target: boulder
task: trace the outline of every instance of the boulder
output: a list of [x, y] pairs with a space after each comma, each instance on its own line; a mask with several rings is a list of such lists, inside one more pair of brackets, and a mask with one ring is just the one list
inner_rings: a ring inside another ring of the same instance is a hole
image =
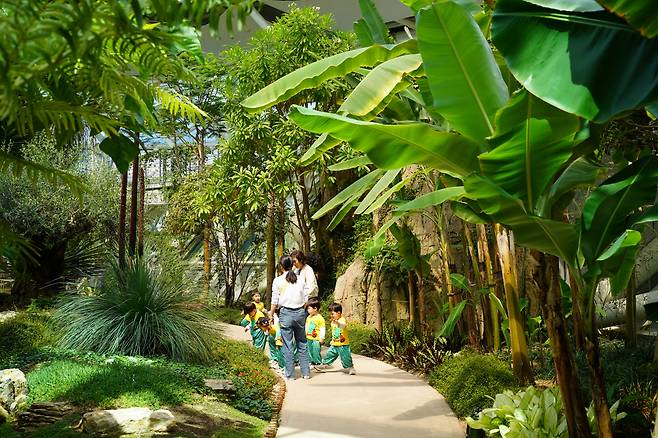
[[235, 386], [231, 380], [221, 379], [204, 379], [205, 386], [215, 391], [222, 392], [231, 392], [235, 391]]
[[0, 412], [3, 417], [7, 415], [14, 416], [25, 408], [27, 404], [27, 397], [28, 393], [27, 382], [24, 373], [18, 369], [5, 369], [0, 372], [0, 406], [2, 409]]
[[334, 297], [335, 301], [341, 304], [343, 309], [342, 315], [347, 319], [354, 321], [365, 321], [368, 284], [370, 276], [366, 269], [366, 264], [361, 256], [357, 256], [344, 273], [337, 279], [334, 291]]
[[83, 431], [93, 436], [113, 435], [122, 434], [146, 434], [156, 432], [166, 432], [175, 424], [175, 418], [169, 410], [162, 409], [155, 411], [145, 408], [125, 408], [127, 409], [105, 410], [89, 412], [83, 415], [82, 424]]

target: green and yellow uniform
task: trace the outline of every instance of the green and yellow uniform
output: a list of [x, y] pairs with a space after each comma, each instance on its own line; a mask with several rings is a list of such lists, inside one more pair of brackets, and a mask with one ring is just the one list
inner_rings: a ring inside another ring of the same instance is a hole
[[310, 364], [314, 365], [318, 365], [322, 363], [321, 350], [321, 343], [324, 339], [325, 335], [325, 321], [321, 314], [318, 314], [307, 317], [305, 326], [306, 330], [307, 344]]
[[264, 350], [267, 342], [267, 334], [257, 327], [256, 323], [258, 319], [259, 319], [265, 316], [261, 311], [257, 310], [253, 318], [249, 315], [245, 315], [243, 319], [240, 324], [243, 327], [250, 327], [250, 332], [252, 337], [253, 345], [259, 349]]
[[326, 354], [322, 363], [328, 365], [332, 364], [338, 357], [340, 357], [343, 368], [352, 368], [353, 365], [349, 343], [349, 339], [346, 320], [342, 317], [336, 321], [331, 321], [332, 335], [331, 345]]

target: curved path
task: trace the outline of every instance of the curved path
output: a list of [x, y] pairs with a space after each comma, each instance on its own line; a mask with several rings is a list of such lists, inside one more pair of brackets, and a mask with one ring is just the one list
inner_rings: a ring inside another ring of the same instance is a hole
[[[297, 379], [287, 384], [287, 391], [277, 437], [282, 438], [348, 438], [377, 437], [422, 438], [426, 437], [461, 438], [465, 437], [465, 429], [452, 412], [444, 398], [423, 380], [386, 363], [359, 355], [352, 355], [357, 375], [351, 376], [343, 373], [338, 359], [331, 370], [323, 373], [312, 372], [311, 380], [301, 379], [297, 368]], [[235, 339], [250, 341], [249, 335], [239, 326], [222, 325], [225, 334]]]

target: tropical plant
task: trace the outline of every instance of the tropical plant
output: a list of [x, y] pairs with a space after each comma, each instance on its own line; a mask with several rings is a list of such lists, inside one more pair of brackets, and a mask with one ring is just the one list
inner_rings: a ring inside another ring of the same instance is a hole
[[99, 288], [81, 293], [73, 293], [61, 296], [52, 319], [63, 335], [58, 344], [64, 348], [94, 351], [103, 354], [117, 354], [151, 356], [162, 355], [181, 361], [207, 361], [211, 358], [212, 340], [209, 322], [197, 308], [192, 297], [183, 293], [180, 285], [163, 281], [157, 267], [152, 265], [147, 258], [138, 257], [129, 260], [125, 269], [121, 269], [116, 262], [112, 262], [111, 268], [107, 270]]
[[[531, 386], [515, 393], [509, 390], [496, 395], [492, 407], [482, 410], [478, 415], [477, 421], [469, 416], [466, 420], [470, 428], [484, 431], [486, 436], [501, 437], [525, 437], [531, 430], [532, 436], [540, 438], [568, 437], [567, 422], [563, 409], [562, 398], [558, 387], [549, 388], [542, 390]], [[616, 401], [610, 408], [610, 414], [613, 424], [626, 417], [626, 413], [618, 411], [620, 401]], [[590, 406], [587, 415], [592, 430], [596, 430], [594, 409]]]
[[[476, 220], [501, 223], [513, 231], [517, 243], [535, 250], [544, 269], [541, 284], [544, 314], [556, 362], [571, 436], [589, 434], [583, 401], [573, 388], [578, 386], [560, 304], [557, 256], [566, 262], [579, 288], [576, 302], [582, 312], [592, 381], [593, 396], [600, 436], [612, 436], [611, 424], [598, 355], [597, 336], [594, 321], [594, 291], [601, 278], [611, 277], [615, 292], [626, 285], [640, 238], [634, 227], [653, 218], [650, 208], [655, 198], [654, 157], [647, 157], [633, 163], [601, 185], [587, 200], [579, 224], [564, 223], [562, 214], [577, 187], [594, 187], [600, 171], [585, 158], [595, 145], [584, 141], [589, 136], [589, 126], [575, 115], [602, 122], [625, 110], [651, 104], [656, 100], [656, 69], [638, 71], [639, 65], [655, 64], [658, 40], [649, 40], [592, 1], [557, 6], [562, 12], [519, 0], [498, 1], [493, 18], [493, 41], [505, 59], [502, 72], [478, 24], [467, 11], [454, 3], [410, 2], [417, 11], [418, 47], [426, 80], [418, 82], [420, 92], [404, 98], [421, 105], [438, 123], [392, 123], [384, 118], [377, 122], [363, 121], [354, 110], [351, 115], [323, 113], [306, 107], [294, 107], [290, 116], [302, 127], [325, 137], [349, 142], [352, 147], [365, 153], [378, 168], [393, 170], [411, 163], [423, 164], [463, 180], [463, 206]], [[362, 55], [381, 46], [373, 46], [360, 52], [335, 55], [285, 77], [243, 102], [246, 106], [261, 108], [323, 80], [327, 80], [362, 67], [390, 63], [391, 48], [372, 60]], [[625, 61], [618, 64], [619, 76], [610, 75], [604, 82], [588, 74], [618, 56]], [[376, 103], [385, 103], [405, 74], [391, 75], [386, 88], [379, 81]], [[587, 49], [600, 32], [607, 34], [606, 44], [595, 52]], [[507, 68], [527, 88], [516, 90], [519, 83], [503, 80]], [[439, 131], [436, 125], [447, 122], [454, 132]], [[555, 65], [561, 68], [557, 87], [553, 78]], [[615, 77], [637, 77], [642, 80], [617, 82]], [[543, 43], [549, 39], [559, 42], [549, 48]], [[516, 363], [514, 370], [530, 369]], [[373, 101], [359, 100], [368, 108]], [[518, 34], [531, 35], [519, 40]], [[557, 20], [567, 25], [554, 26]]]

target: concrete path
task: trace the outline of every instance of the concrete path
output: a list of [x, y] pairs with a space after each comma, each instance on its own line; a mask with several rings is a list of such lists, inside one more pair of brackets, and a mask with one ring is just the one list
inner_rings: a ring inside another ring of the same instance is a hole
[[[460, 438], [465, 437], [465, 428], [451, 411], [444, 398], [423, 380], [386, 363], [359, 355], [352, 355], [357, 375], [351, 376], [343, 373], [338, 359], [331, 370], [323, 373], [312, 371], [312, 379], [302, 380], [297, 367], [297, 379], [287, 384], [287, 390], [277, 437], [282, 438], [353, 438], [372, 437], [421, 438], [425, 437]], [[225, 335], [236, 339], [249, 341], [251, 336], [238, 326], [222, 325]]]

